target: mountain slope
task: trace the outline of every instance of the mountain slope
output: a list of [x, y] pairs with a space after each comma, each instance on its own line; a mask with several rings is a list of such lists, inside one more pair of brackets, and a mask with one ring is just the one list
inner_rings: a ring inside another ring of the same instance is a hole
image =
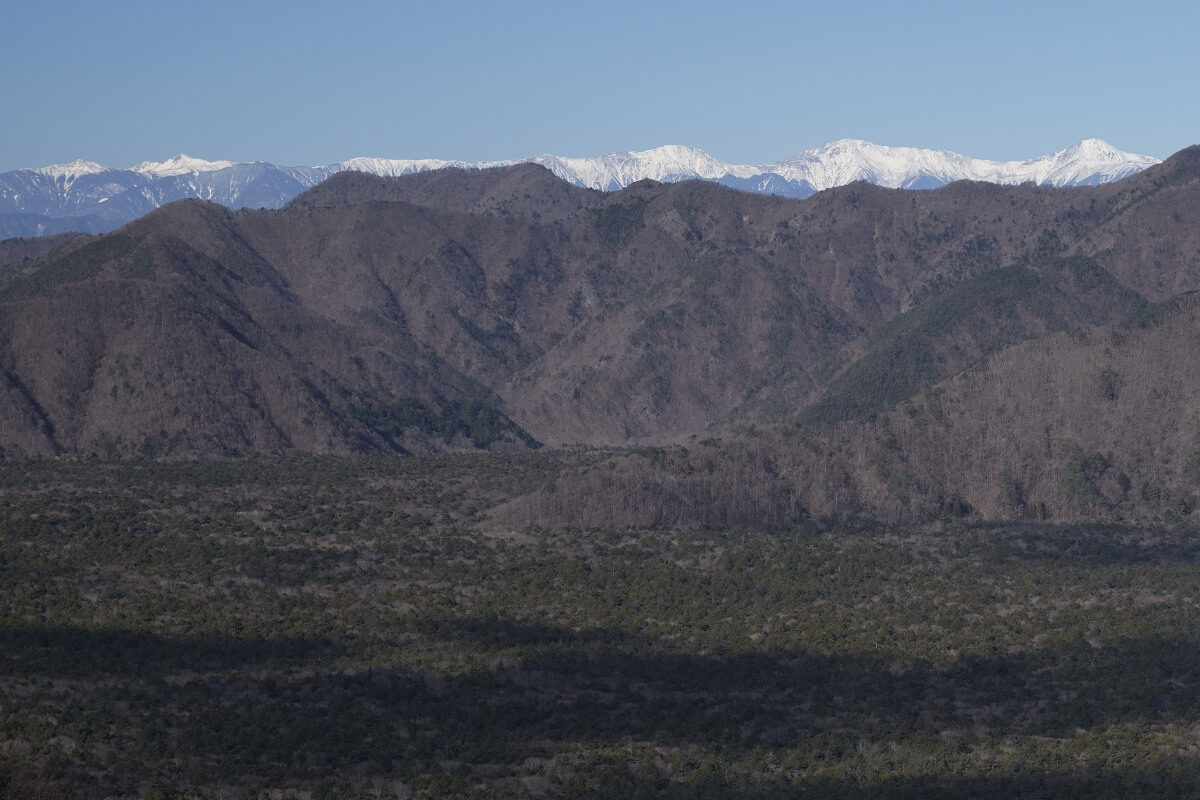
[[616, 451], [562, 474], [553, 485], [516, 499], [497, 512], [498, 524], [554, 528], [657, 527], [754, 528], [795, 525], [803, 520], [857, 515], [895, 523], [968, 520], [1091, 522], [1182, 522], [1200, 511], [1200, 354], [1194, 342], [1200, 325], [1200, 295], [1193, 291], [1166, 301], [1135, 320], [1115, 325], [1058, 332], [1002, 349], [955, 376], [927, 388], [894, 408], [865, 418], [824, 425], [772, 425], [748, 429], [742, 436], [702, 440], [686, 447]]
[[[92, 452], [105, 435], [120, 436], [125, 453], [162, 430], [177, 452], [388, 449], [528, 442], [612, 444], [679, 441], [752, 423], [844, 420], [879, 412], [1005, 345], [1058, 330], [1120, 322], [1196, 281], [1196, 239], [1188, 212], [1200, 199], [1195, 150], [1115, 184], [1067, 189], [962, 182], [924, 193], [855, 183], [801, 201], [734, 191], [711, 182], [638, 183], [614, 194], [572, 188], [533, 164], [487, 171], [451, 170], [388, 179], [340, 175], [279, 210], [230, 212], [198, 200], [168, 205], [110, 236], [60, 240], [50, 249], [18, 241], [0, 249], [12, 259], [0, 268], [0, 366], [5, 370], [9, 447], [27, 452]], [[184, 412], [193, 394], [199, 407], [192, 417]], [[132, 376], [119, 378], [118, 355]]]
[[489, 394], [404, 338], [365, 337], [295, 304], [277, 272], [239, 239], [225, 208], [186, 200], [158, 210], [121, 233], [105, 236], [5, 283], [0, 291], [0, 366], [5, 392], [0, 393], [1, 451], [31, 455], [78, 454], [244, 454], [288, 451], [431, 450], [451, 445], [529, 444], [533, 442], [499, 412]]

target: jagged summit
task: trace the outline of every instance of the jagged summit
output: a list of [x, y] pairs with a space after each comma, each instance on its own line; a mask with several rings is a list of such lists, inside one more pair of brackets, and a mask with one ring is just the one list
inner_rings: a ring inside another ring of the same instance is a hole
[[1037, 183], [1061, 186], [1070, 185], [1092, 185], [1118, 180], [1160, 162], [1154, 158], [1127, 153], [1102, 140], [1093, 138], [1084, 140], [1073, 146], [1027, 163], [1045, 169], [1044, 173], [1037, 170], [1030, 179]]
[[129, 168], [130, 171], [153, 177], [165, 177], [189, 174], [197, 174], [225, 169], [233, 166], [238, 162], [228, 161], [209, 161], [189, 156], [185, 154], [181, 154], [161, 162], [142, 162]]
[[1078, 144], [1035, 159], [1005, 162], [971, 158], [953, 152], [878, 145], [860, 140], [844, 139], [761, 168], [764, 173], [774, 173], [792, 181], [805, 181], [818, 191], [861, 179], [892, 188], [930, 188], [958, 180], [973, 180], [1004, 184], [1033, 183], [1056, 186], [1090, 185], [1119, 179], [1158, 163], [1159, 159], [1124, 152], [1099, 139], [1087, 139]]
[[123, 170], [85, 161], [0, 174], [0, 231], [10, 236], [37, 235], [53, 230], [73, 229], [97, 232], [113, 229], [165, 203], [190, 196], [206, 199], [234, 208], [248, 207], [276, 208], [334, 174], [353, 170], [389, 178], [449, 168], [480, 169], [526, 163], [541, 164], [563, 180], [583, 188], [614, 191], [646, 179], [667, 183], [693, 179], [715, 181], [741, 190], [799, 198], [855, 181], [866, 181], [891, 188], [932, 189], [960, 179], [1012, 184], [1028, 182], [1053, 186], [1092, 185], [1117, 180], [1160, 162], [1155, 158], [1124, 152], [1099, 139], [1086, 139], [1075, 145], [1031, 160], [1003, 162], [972, 158], [948, 151], [878, 145], [864, 140], [842, 139], [767, 165], [743, 165], [724, 162], [693, 146], [666, 145], [642, 151], [616, 152], [596, 157], [569, 157], [547, 154], [507, 161], [471, 162], [430, 159], [392, 159], [361, 157], [325, 166], [290, 167], [261, 162], [210, 161], [181, 154], [161, 162], [143, 162]]
[[54, 178], [72, 179], [82, 175], [95, 174], [108, 171], [112, 168], [98, 163], [81, 159], [77, 159], [66, 164], [52, 165], [28, 171]]
[[645, 179], [668, 182], [690, 179], [719, 180], [728, 176], [747, 178], [759, 172], [758, 168], [728, 164], [720, 161], [700, 149], [682, 145], [668, 145], [648, 150], [608, 154], [599, 157], [569, 158], [545, 154], [528, 160], [544, 165], [561, 178], [583, 187], [607, 191], [616, 190]]
[[392, 159], [365, 157], [358, 157], [321, 168], [331, 170], [332, 172], [357, 171], [384, 177], [397, 177], [413, 173], [454, 167], [467, 168], [473, 166], [465, 162], [434, 159]]

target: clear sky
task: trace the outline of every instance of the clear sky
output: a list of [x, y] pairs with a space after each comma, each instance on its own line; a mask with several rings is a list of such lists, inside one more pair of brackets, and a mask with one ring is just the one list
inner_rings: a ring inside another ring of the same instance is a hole
[[14, 0], [0, 14], [0, 171], [87, 159], [118, 167], [184, 153], [198, 157], [316, 166], [359, 156], [493, 160], [537, 155], [591, 156], [668, 144], [694, 145], [729, 163], [768, 163], [840, 138], [861, 138], [885, 145], [928, 147], [999, 160], [1032, 158], [1095, 136], [1127, 151], [1162, 157], [1200, 141], [1200, 4], [1192, 2], [778, 2], [483, 2], [423, 0], [419, 2], [206, 0], [202, 3]]

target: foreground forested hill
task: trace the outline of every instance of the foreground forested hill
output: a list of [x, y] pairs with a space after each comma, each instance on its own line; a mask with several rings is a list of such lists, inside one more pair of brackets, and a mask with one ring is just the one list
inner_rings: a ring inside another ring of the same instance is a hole
[[1200, 538], [1191, 525], [1161, 526], [941, 523], [904, 527], [819, 520], [782, 529], [514, 529], [496, 523], [497, 504], [545, 485], [560, 472], [602, 462], [601, 453], [394, 457], [190, 463], [0, 466], [0, 797], [797, 797], [1185, 797], [1200, 779], [1193, 712], [1200, 704], [1195, 626]]

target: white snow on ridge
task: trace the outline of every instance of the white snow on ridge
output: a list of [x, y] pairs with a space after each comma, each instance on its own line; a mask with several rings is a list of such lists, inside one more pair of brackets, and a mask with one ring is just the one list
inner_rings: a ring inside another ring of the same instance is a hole
[[1158, 159], [1123, 152], [1098, 139], [1088, 139], [1076, 145], [1036, 159], [1004, 162], [970, 158], [952, 152], [881, 146], [858, 140], [841, 140], [759, 169], [763, 172], [779, 174], [790, 180], [807, 180], [817, 191], [861, 180], [892, 188], [905, 188], [924, 178], [934, 182], [947, 183], [957, 180], [973, 180], [1004, 184], [1017, 184], [1030, 181], [1040, 185], [1064, 186], [1115, 180], [1159, 163]]
[[331, 174], [343, 171], [358, 171], [384, 177], [397, 177], [413, 173], [454, 167], [466, 169], [480, 167], [478, 165], [460, 161], [449, 161], [434, 159], [391, 159], [359, 157], [321, 168]]
[[162, 162], [143, 162], [129, 168], [129, 171], [152, 177], [169, 177], [188, 174], [197, 174], [225, 169], [236, 165], [239, 162], [227, 161], [220, 161], [212, 162], [181, 154]]
[[[1074, 146], [1035, 159], [1003, 162], [972, 158], [948, 151], [883, 146], [860, 140], [843, 139], [764, 166], [725, 163], [696, 148], [673, 144], [648, 150], [608, 154], [597, 157], [567, 157], [545, 154], [523, 159], [472, 163], [457, 160], [356, 158], [323, 167], [281, 168], [309, 186], [339, 171], [353, 170], [388, 177], [446, 168], [479, 169], [537, 162], [565, 180], [583, 187], [611, 191], [645, 179], [667, 182], [691, 179], [713, 180], [762, 178], [758, 184], [768, 186], [774, 176], [817, 191], [861, 180], [892, 188], [927, 188], [963, 179], [1009, 184], [1031, 181], [1040, 185], [1063, 186], [1100, 183], [1119, 179], [1158, 163], [1159, 159], [1124, 152], [1099, 139], [1087, 139]], [[235, 161], [208, 161], [181, 154], [162, 162], [143, 162], [127, 169], [149, 179], [202, 174], [240, 165]], [[117, 171], [94, 162], [79, 161], [32, 170], [69, 184], [81, 176]]]
[[817, 191], [861, 180], [892, 188], [903, 188], [922, 176], [945, 183], [965, 177], [971, 173], [970, 165], [973, 160], [952, 152], [902, 147], [887, 147], [860, 140], [844, 139], [775, 163], [756, 168], [763, 174], [777, 174], [791, 181], [806, 181]]
[[741, 190], [803, 198], [815, 192], [860, 180], [891, 188], [930, 189], [963, 179], [1008, 184], [1029, 182], [1054, 186], [1092, 185], [1117, 180], [1158, 163], [1158, 159], [1124, 152], [1098, 139], [1089, 139], [1051, 154], [1030, 160], [1001, 162], [970, 158], [952, 152], [877, 145], [860, 140], [844, 139], [768, 165], [740, 165], [723, 162], [694, 147], [669, 145], [646, 150], [579, 158], [544, 154], [525, 159], [474, 163], [433, 159], [356, 158], [322, 167], [287, 167], [264, 162], [207, 161], [182, 154], [161, 162], [145, 162], [123, 170], [84, 160], [32, 170], [18, 170], [0, 174], [0, 213], [32, 214], [66, 218], [94, 216], [110, 230], [163, 204], [185, 198], [203, 198], [231, 207], [277, 208], [335, 173], [351, 170], [387, 177], [449, 168], [482, 169], [532, 162], [544, 166], [562, 179], [582, 187], [612, 192], [646, 178], [665, 183], [693, 179], [716, 181]]
[[758, 168], [724, 163], [696, 148], [679, 145], [668, 145], [649, 150], [624, 153], [611, 153], [600, 157], [570, 158], [544, 154], [526, 160], [546, 167], [560, 177], [584, 187], [603, 190], [618, 189], [640, 180], [649, 179], [664, 182], [693, 179], [717, 180], [731, 175], [742, 178], [749, 178], [761, 172]]
[[1087, 139], [1074, 146], [1037, 159], [1021, 162], [1009, 162], [1010, 171], [996, 182], [1007, 183], [1021, 182], [1028, 180], [1041, 184], [1060, 186], [1114, 181], [1161, 162], [1157, 159], [1126, 153], [1099, 139]]
[[[806, 185], [816, 192], [860, 180], [892, 188], [930, 188], [959, 180], [973, 180], [1016, 185], [1030, 180], [1040, 185], [1064, 186], [1099, 183], [1119, 179], [1160, 162], [1155, 158], [1123, 152], [1100, 140], [1090, 139], [1055, 153], [1030, 160], [1004, 162], [976, 159], [948, 151], [883, 146], [860, 140], [845, 139], [768, 165], [742, 165], [725, 163], [694, 147], [670, 145], [643, 151], [612, 153], [598, 157], [573, 158], [545, 154], [522, 160], [540, 164], [562, 178], [583, 187], [612, 191], [646, 178], [664, 182], [692, 179], [714, 180], [762, 178], [757, 185], [770, 186], [775, 175], [799, 188]], [[517, 163], [513, 161], [453, 165], [481, 168]]]
[[97, 174], [110, 171], [109, 167], [98, 163], [79, 159], [66, 164], [52, 165], [32, 170], [33, 172], [57, 179], [63, 179], [71, 181], [82, 175]]

